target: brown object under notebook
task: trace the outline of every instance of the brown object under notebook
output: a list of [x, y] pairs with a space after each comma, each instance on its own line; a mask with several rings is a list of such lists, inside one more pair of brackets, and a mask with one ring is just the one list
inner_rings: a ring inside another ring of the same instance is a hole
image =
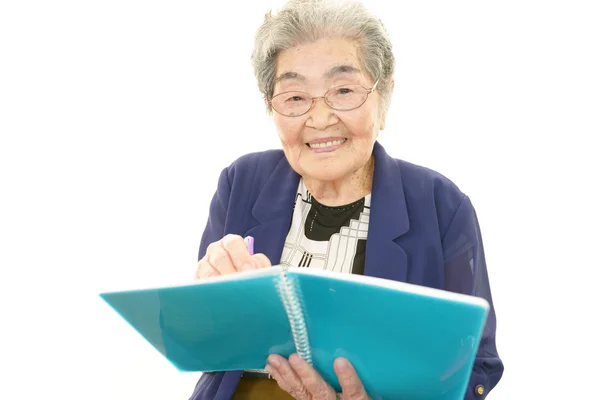
[[294, 400], [293, 397], [279, 387], [276, 381], [272, 379], [248, 379], [242, 378], [239, 383], [231, 400]]

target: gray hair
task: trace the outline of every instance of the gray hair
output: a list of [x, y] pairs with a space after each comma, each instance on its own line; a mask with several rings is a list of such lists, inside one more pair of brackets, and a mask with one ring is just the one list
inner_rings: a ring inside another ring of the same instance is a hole
[[[290, 0], [282, 10], [274, 16], [270, 11], [265, 16], [264, 24], [257, 30], [252, 58], [255, 75], [259, 89], [267, 100], [273, 97], [276, 74], [276, 61], [278, 53], [299, 44], [311, 43], [322, 38], [333, 37], [345, 38], [358, 44], [359, 61], [374, 81], [378, 79], [377, 89], [380, 95], [380, 104], [382, 113], [386, 113], [391, 102], [392, 82], [395, 64], [395, 59], [392, 52], [392, 45], [387, 32], [380, 19], [374, 16], [358, 1], [304, 0]], [[270, 107], [267, 107], [270, 114]]]

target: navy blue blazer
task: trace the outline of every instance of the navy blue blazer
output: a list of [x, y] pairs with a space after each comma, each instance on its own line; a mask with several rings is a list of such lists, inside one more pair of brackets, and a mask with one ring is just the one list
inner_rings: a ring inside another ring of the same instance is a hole
[[[482, 297], [490, 303], [490, 311], [472, 372], [465, 399], [483, 399], [501, 378], [504, 368], [495, 345], [496, 316], [494, 311], [480, 231], [475, 211], [469, 199], [448, 179], [436, 172], [389, 156], [377, 141], [374, 147], [375, 164], [365, 262], [364, 274]], [[255, 252], [265, 254], [274, 266], [279, 262], [292, 217], [293, 206], [300, 177], [291, 167], [282, 150], [269, 150], [240, 157], [221, 173], [216, 192], [211, 203], [207, 224], [201, 239], [199, 259], [203, 257], [209, 244], [219, 240], [226, 234], [250, 235], [255, 238]], [[241, 375], [240, 371], [202, 374], [190, 400], [230, 400]], [[483, 396], [477, 393], [483, 389]]]

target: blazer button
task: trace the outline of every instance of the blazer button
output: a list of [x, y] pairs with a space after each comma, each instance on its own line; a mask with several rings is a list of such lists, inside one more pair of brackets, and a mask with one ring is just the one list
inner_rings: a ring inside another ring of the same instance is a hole
[[476, 395], [481, 396], [485, 393], [485, 390], [483, 385], [480, 384], [476, 386], [474, 390]]

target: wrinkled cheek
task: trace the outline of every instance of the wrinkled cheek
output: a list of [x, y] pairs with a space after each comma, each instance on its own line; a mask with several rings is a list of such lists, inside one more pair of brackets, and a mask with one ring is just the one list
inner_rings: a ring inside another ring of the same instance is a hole
[[304, 152], [306, 146], [304, 144], [297, 140], [289, 140], [283, 143], [284, 146], [290, 154], [297, 154], [298, 156]]
[[301, 162], [302, 158], [305, 157], [308, 150], [302, 142], [296, 138], [289, 138], [284, 136], [280, 136], [281, 141], [283, 149], [290, 163], [297, 165]]
[[302, 144], [301, 136], [300, 134], [301, 130], [298, 126], [279, 123], [277, 127], [278, 134], [281, 141], [284, 145], [290, 148], [301, 148]]

